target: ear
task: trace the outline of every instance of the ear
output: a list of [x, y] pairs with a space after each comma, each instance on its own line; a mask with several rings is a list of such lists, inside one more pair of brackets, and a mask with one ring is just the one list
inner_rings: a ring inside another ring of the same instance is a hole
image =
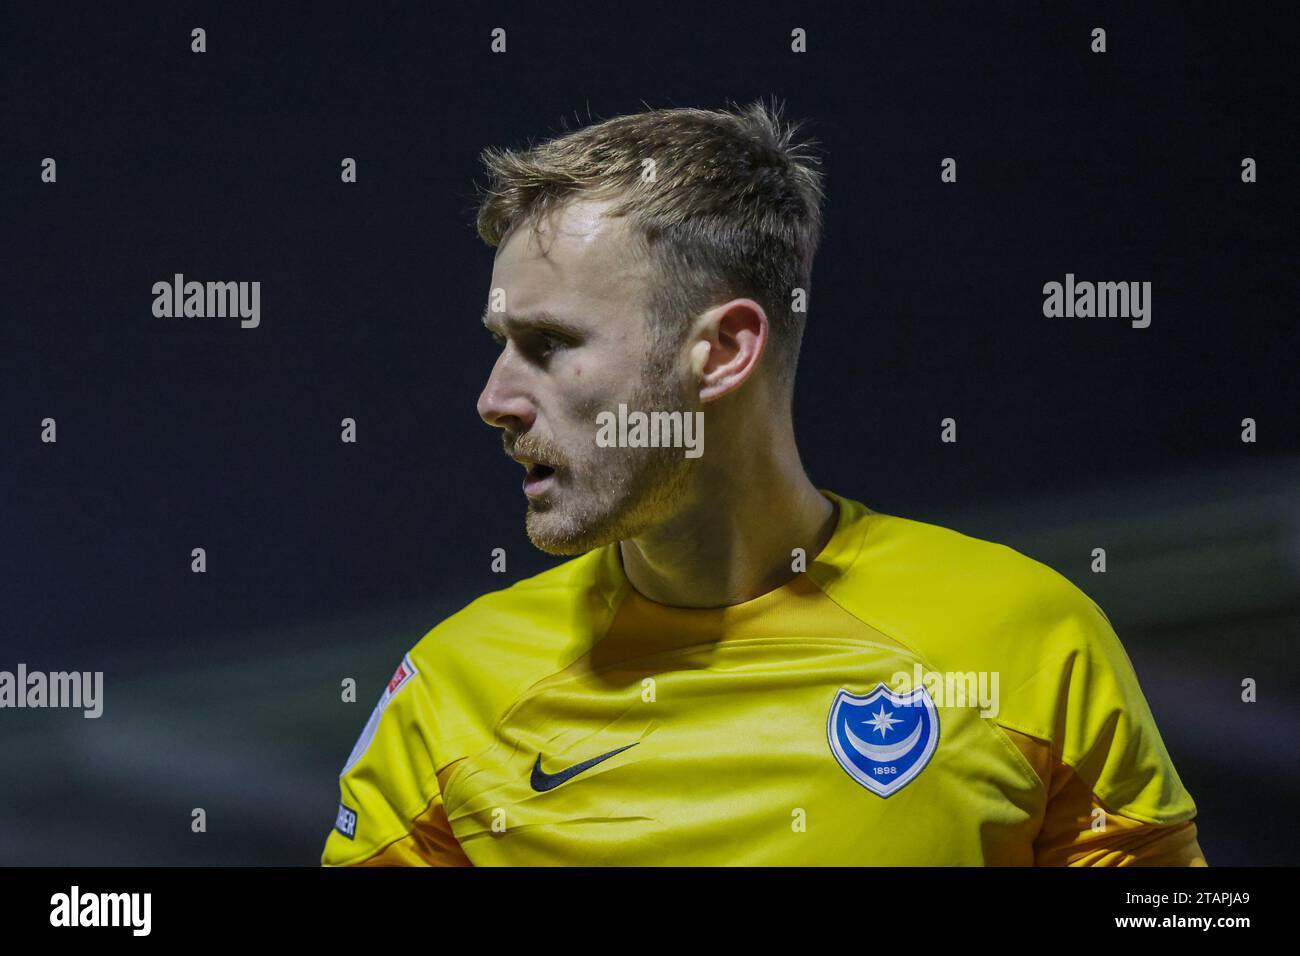
[[699, 317], [692, 331], [689, 357], [692, 371], [699, 385], [699, 397], [703, 402], [713, 401], [739, 388], [756, 370], [762, 357], [770, 332], [769, 320], [762, 306], [749, 298], [738, 298], [708, 310]]

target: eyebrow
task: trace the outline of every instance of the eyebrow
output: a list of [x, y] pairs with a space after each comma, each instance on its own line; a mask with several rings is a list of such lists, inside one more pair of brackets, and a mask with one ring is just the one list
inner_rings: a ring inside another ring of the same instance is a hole
[[586, 330], [575, 323], [545, 310], [541, 310], [528, 315], [519, 315], [511, 313], [493, 313], [486, 308], [481, 320], [485, 327], [491, 328], [489, 322], [491, 318], [498, 317], [508, 329], [516, 332], [537, 329], [545, 329], [568, 334], [576, 337], [584, 334]]

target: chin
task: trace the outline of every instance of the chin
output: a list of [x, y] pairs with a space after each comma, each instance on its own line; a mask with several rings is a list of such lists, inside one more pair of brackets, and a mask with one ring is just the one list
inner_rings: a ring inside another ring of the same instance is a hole
[[573, 557], [585, 554], [592, 549], [587, 547], [566, 542], [555, 542], [547, 540], [540, 541], [534, 538], [531, 542], [541, 551], [552, 556], [563, 557]]
[[608, 529], [577, 528], [567, 525], [562, 516], [553, 511], [541, 512], [529, 511], [526, 522], [526, 530], [531, 543], [542, 552], [558, 556], [574, 556], [583, 554], [617, 540], [618, 536], [608, 533]]
[[591, 542], [590, 536], [567, 533], [550, 526], [551, 522], [545, 520], [537, 521], [531, 514], [526, 523], [526, 529], [529, 539], [534, 546], [545, 553], [558, 556], [571, 556], [586, 553], [598, 545]]
[[[558, 556], [574, 556], [584, 554], [608, 544], [630, 539], [652, 528], [668, 515], [668, 507], [653, 494], [626, 494], [612, 499], [596, 494], [575, 495], [572, 491], [563, 499], [558, 501], [547, 494], [530, 505], [526, 517], [526, 530], [532, 544], [543, 552]], [[616, 485], [633, 485], [637, 483], [617, 476], [611, 476], [606, 480]]]
[[545, 553], [557, 556], [575, 556], [584, 554], [607, 542], [599, 541], [592, 542], [588, 539], [557, 538], [541, 533], [536, 533], [530, 529], [528, 533], [531, 543], [537, 548]]

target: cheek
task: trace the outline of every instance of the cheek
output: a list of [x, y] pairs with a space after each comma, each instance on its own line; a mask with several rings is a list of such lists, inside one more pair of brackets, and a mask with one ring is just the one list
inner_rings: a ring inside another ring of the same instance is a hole
[[575, 355], [567, 366], [557, 375], [556, 383], [561, 393], [557, 396], [562, 402], [567, 420], [595, 429], [595, 417], [600, 411], [615, 410], [620, 401], [628, 401], [632, 393], [621, 364], [610, 364], [604, 355]]
[[590, 369], [586, 369], [587, 374], [580, 376], [579, 369], [574, 369], [572, 387], [566, 396], [565, 409], [566, 426], [572, 436], [579, 442], [585, 444], [589, 440], [593, 440], [597, 427], [598, 415], [603, 412], [616, 409], [619, 399], [617, 391], [611, 389], [609, 383], [602, 383], [601, 378]]

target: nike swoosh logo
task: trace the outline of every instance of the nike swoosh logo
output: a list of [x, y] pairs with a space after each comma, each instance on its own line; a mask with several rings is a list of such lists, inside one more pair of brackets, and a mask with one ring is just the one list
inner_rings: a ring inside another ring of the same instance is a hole
[[581, 773], [639, 743], [635, 742], [589, 759], [556, 773], [545, 773], [541, 767], [542, 755], [539, 753], [531, 774], [530, 783], [534, 792], [546, 792], [559, 786]]

